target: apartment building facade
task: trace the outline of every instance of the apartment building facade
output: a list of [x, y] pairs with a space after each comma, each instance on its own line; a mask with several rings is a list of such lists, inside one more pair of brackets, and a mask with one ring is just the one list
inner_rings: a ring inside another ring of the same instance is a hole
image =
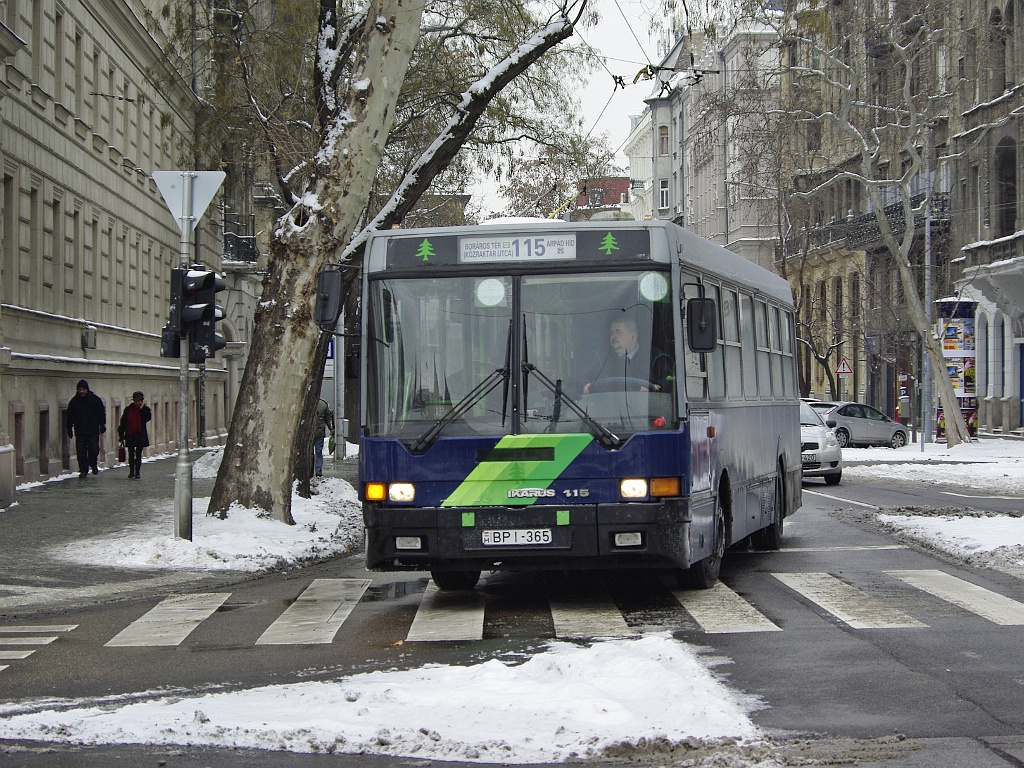
[[1024, 418], [1024, 197], [1019, 193], [1024, 155], [1021, 148], [1024, 104], [1024, 9], [1012, 2], [971, 1], [965, 4], [958, 18], [956, 71], [969, 81], [958, 105], [959, 125], [951, 138], [956, 202], [953, 207], [952, 226], [959, 269], [957, 284], [964, 296], [978, 303], [975, 317], [976, 371], [979, 427], [994, 433], [1020, 434]]
[[[0, 455], [11, 458], [6, 472], [0, 463], [0, 502], [10, 503], [12, 485], [44, 479], [74, 468], [74, 448], [64, 429], [65, 411], [79, 379], [86, 379], [107, 406], [107, 429], [101, 440], [101, 463], [110, 466], [116, 457], [116, 425], [134, 390], [143, 390], [153, 411], [150, 454], [176, 450], [181, 409], [177, 361], [159, 356], [161, 330], [167, 320], [171, 268], [180, 265], [180, 231], [153, 180], [152, 172], [192, 167], [186, 150], [197, 103], [185, 77], [168, 69], [159, 42], [142, 22], [145, 9], [121, 0], [0, 0], [4, 56], [0, 71], [0, 161], [4, 165], [0, 195]], [[224, 437], [244, 352], [244, 316], [257, 297], [232, 290], [225, 295], [229, 319], [218, 328], [233, 344], [205, 365], [202, 410], [191, 394], [189, 434], [216, 442]], [[196, 226], [193, 261], [222, 272], [221, 218], [217, 202]], [[197, 415], [203, 414], [204, 435], [197, 435]]]

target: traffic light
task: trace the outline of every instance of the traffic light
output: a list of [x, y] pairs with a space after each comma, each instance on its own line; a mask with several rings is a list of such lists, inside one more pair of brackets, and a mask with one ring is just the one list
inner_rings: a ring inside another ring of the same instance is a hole
[[182, 302], [180, 314], [181, 322], [180, 327], [182, 333], [191, 331], [203, 322], [213, 321], [216, 312], [215, 293], [226, 288], [224, 281], [212, 271], [200, 265], [194, 265], [187, 269], [173, 270], [184, 273], [181, 284]]
[[180, 337], [187, 334], [190, 363], [200, 364], [226, 346], [226, 341], [222, 335], [216, 332], [216, 322], [226, 317], [223, 309], [216, 304], [216, 294], [226, 289], [226, 282], [213, 271], [199, 264], [186, 268], [173, 268], [171, 278], [170, 306], [169, 321], [162, 331], [160, 355], [164, 357], [178, 357], [180, 353]]
[[161, 335], [160, 357], [177, 358], [180, 356], [180, 335], [171, 322], [167, 323], [162, 330]]
[[[216, 323], [225, 317], [224, 310], [216, 304], [216, 294], [228, 288], [225, 281], [214, 272], [195, 265], [188, 273], [185, 292], [187, 301], [183, 312], [187, 317], [190, 313], [194, 318], [189, 325], [190, 337], [190, 360], [195, 363], [201, 363], [206, 359], [214, 357], [215, 353], [226, 346], [226, 339], [216, 331]], [[188, 285], [196, 286], [193, 293], [189, 299]]]

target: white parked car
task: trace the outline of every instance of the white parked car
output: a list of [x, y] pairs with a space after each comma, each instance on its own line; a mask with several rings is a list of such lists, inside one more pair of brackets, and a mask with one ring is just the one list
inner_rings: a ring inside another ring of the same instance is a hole
[[[828, 485], [835, 485], [841, 481], [843, 464], [841, 447], [834, 432], [806, 402], [802, 402], [800, 407], [801, 435], [801, 454], [803, 477], [822, 477]], [[830, 425], [834, 426], [835, 422], [831, 420]]]

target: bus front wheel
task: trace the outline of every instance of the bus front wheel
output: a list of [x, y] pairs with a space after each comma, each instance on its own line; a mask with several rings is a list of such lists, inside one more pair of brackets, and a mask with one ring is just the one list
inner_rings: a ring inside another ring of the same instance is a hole
[[470, 590], [475, 587], [481, 574], [480, 571], [439, 571], [431, 571], [431, 578], [440, 590], [445, 591], [453, 591]]
[[687, 586], [699, 589], [709, 589], [714, 586], [718, 578], [726, 547], [726, 530], [725, 517], [720, 493], [715, 501], [712, 550], [711, 554], [698, 562], [691, 565], [689, 569], [680, 573], [681, 581], [685, 580]]

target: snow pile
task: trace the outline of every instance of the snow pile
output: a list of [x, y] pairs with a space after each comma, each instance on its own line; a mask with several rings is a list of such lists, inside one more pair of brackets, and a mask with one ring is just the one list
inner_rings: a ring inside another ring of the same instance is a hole
[[896, 510], [899, 514], [880, 514], [876, 517], [888, 530], [951, 556], [971, 566], [993, 568], [1024, 568], [1024, 517], [1007, 515], [988, 515], [970, 510], [939, 510], [914, 508]]
[[406, 671], [372, 672], [325, 682], [308, 682], [189, 697], [169, 696], [151, 700], [15, 714], [17, 706], [0, 706], [0, 738], [96, 744], [130, 743], [251, 748], [286, 751], [392, 755], [430, 759], [515, 763], [554, 762], [579, 757], [598, 757], [606, 750], [641, 746], [652, 741], [759, 739], [760, 733], [747, 716], [759, 704], [722, 686], [690, 647], [664, 634], [595, 644], [589, 647], [554, 641], [542, 652], [514, 665], [495, 659], [467, 667], [432, 666]]
[[[921, 451], [921, 446], [913, 444], [895, 450], [887, 448], [847, 448], [843, 450], [844, 466], [843, 475], [846, 480], [863, 479], [892, 481], [895, 477], [901, 483], [938, 486], [955, 485], [961, 490], [1013, 496], [1024, 495], [1024, 441], [1005, 439], [987, 439], [949, 448], [945, 444], [927, 443]], [[861, 465], [862, 460], [871, 463]]]
[[[174, 510], [173, 500], [155, 504], [149, 519], [102, 538], [88, 538], [70, 542], [47, 553], [52, 557], [74, 563], [116, 565], [127, 568], [259, 572], [327, 559], [351, 552], [361, 544], [363, 535], [361, 508], [354, 488], [346, 481], [335, 478], [322, 478], [310, 500], [292, 493], [292, 514], [296, 525], [288, 525], [269, 518], [262, 511], [231, 506], [226, 519], [206, 514], [210, 498], [193, 498], [192, 541], [172, 537]], [[206, 454], [193, 464], [193, 477], [215, 477], [222, 455], [221, 449]]]
[[[844, 480], [880, 480], [908, 485], [926, 485], [943, 488], [951, 503], [968, 504], [988, 498], [1021, 499], [1020, 515], [1024, 515], [1024, 441], [1008, 439], [984, 439], [950, 448], [940, 443], [909, 445], [896, 450], [886, 448], [844, 449], [844, 461], [854, 463], [844, 468]], [[967, 507], [943, 508], [902, 507], [880, 510], [876, 518], [890, 532], [975, 567], [1018, 569], [1024, 567], [1024, 517], [981, 512]]]

